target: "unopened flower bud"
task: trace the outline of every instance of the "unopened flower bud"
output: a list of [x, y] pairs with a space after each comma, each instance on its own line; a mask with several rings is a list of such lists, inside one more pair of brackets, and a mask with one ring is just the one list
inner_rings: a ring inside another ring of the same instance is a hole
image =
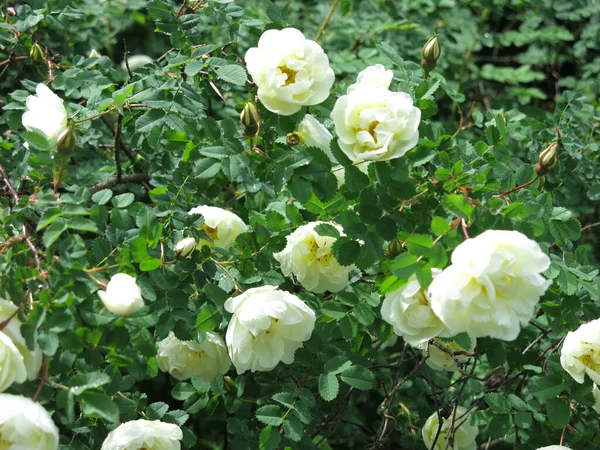
[[92, 49], [89, 53], [88, 57], [91, 58], [97, 58], [101, 57], [101, 55], [96, 49]]
[[35, 64], [43, 62], [45, 59], [45, 51], [44, 47], [37, 42], [35, 42], [30, 51], [30, 57], [33, 63]]
[[256, 137], [260, 130], [261, 119], [260, 114], [254, 103], [248, 102], [244, 107], [240, 115], [240, 119], [242, 123], [244, 130], [245, 135], [249, 138]]
[[231, 377], [227, 376], [226, 375], [223, 379], [224, 383], [224, 387], [227, 392], [231, 394], [235, 394], [237, 393], [237, 389], [235, 385], [235, 383]]
[[291, 146], [295, 146], [299, 144], [300, 142], [300, 137], [298, 133], [297, 132], [293, 132], [288, 134], [287, 133], [286, 140], [287, 144]]
[[541, 153], [539, 159], [539, 164], [549, 170], [553, 168], [557, 164], [558, 160], [559, 143], [556, 141], [548, 145]]
[[438, 37], [439, 36], [435, 35], [430, 38], [422, 48], [422, 56], [421, 65], [425, 73], [429, 74], [428, 73], [435, 68], [441, 52]]
[[402, 243], [396, 238], [394, 238], [388, 245], [388, 250], [387, 252], [390, 257], [395, 257], [399, 255], [401, 253], [402, 249]]
[[196, 240], [192, 237], [184, 239], [177, 243], [175, 249], [176, 257], [181, 259], [189, 257], [195, 249], [197, 244]]
[[74, 123], [70, 122], [67, 127], [58, 135], [57, 142], [57, 152], [64, 157], [68, 157], [71, 153], [77, 142], [76, 132], [74, 128]]

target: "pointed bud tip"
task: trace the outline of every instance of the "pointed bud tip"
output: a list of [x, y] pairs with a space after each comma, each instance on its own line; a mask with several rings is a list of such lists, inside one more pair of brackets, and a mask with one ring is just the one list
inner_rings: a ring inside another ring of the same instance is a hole
[[246, 137], [256, 137], [260, 130], [261, 119], [260, 114], [255, 104], [251, 102], [245, 103], [245, 105], [240, 115], [240, 118]]
[[30, 57], [33, 63], [35, 64], [43, 62], [45, 59], [45, 50], [43, 46], [37, 42], [35, 42], [30, 51]]

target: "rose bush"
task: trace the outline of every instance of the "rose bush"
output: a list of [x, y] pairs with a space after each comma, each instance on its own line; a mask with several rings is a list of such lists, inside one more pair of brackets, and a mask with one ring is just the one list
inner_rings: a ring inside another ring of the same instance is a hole
[[130, 0], [53, 2], [34, 0], [3, 4], [0, 38], [0, 384], [0, 448], [103, 449], [377, 449], [478, 448], [528, 450], [558, 444], [576, 450], [598, 448], [596, 321], [600, 320], [598, 199], [600, 195], [597, 59], [598, 10], [593, 2], [554, 1], [536, 5], [508, 0], [457, 2], [319, 2]]

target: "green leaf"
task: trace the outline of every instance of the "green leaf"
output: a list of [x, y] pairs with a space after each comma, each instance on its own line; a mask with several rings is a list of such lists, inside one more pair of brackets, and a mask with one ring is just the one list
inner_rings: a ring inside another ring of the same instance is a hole
[[77, 396], [88, 390], [97, 388], [103, 385], [108, 384], [111, 380], [110, 376], [105, 373], [95, 371], [88, 373], [75, 375], [69, 380], [68, 384], [72, 393]]
[[92, 195], [92, 201], [100, 205], [104, 205], [105, 204], [112, 198], [113, 194], [112, 190], [108, 189], [104, 189], [97, 192]]
[[557, 245], [562, 248], [568, 246], [570, 242], [579, 239], [581, 232], [581, 223], [576, 219], [572, 218], [564, 222], [552, 220], [548, 223], [548, 228], [555, 240]]
[[593, 201], [597, 201], [600, 200], [600, 184], [596, 184], [598, 185], [591, 186], [587, 191], [587, 195], [589, 199]]
[[565, 387], [562, 382], [562, 378], [556, 375], [551, 375], [544, 377], [539, 376], [531, 379], [530, 388], [533, 394], [538, 398], [542, 400], [547, 400], [556, 397], [564, 391]]
[[203, 179], [212, 178], [218, 173], [221, 167], [221, 162], [213, 159], [208, 158], [204, 158], [196, 162], [194, 173], [196, 177]]
[[332, 247], [332, 252], [334, 256], [340, 265], [347, 266], [351, 265], [355, 262], [357, 257], [360, 250], [360, 244], [356, 241], [352, 239], [344, 237], [341, 237], [336, 241]]
[[315, 227], [315, 231], [320, 235], [323, 236], [327, 236], [337, 238], [340, 236], [338, 229], [334, 226], [328, 223], [321, 223]]
[[341, 377], [342, 381], [357, 389], [362, 390], [368, 390], [372, 389], [375, 385], [375, 377], [371, 371], [364, 367], [356, 365], [349, 368], [342, 372]]
[[351, 366], [352, 366], [352, 362], [347, 359], [349, 358], [339, 355], [334, 357], [325, 364], [324, 369], [326, 373], [338, 374], [344, 371]]
[[100, 417], [112, 423], [118, 423], [119, 419], [119, 410], [116, 404], [112, 401], [110, 397], [105, 394], [86, 392], [81, 395], [80, 400], [83, 412], [90, 417]]
[[352, 313], [358, 320], [362, 325], [368, 326], [372, 324], [375, 319], [375, 315], [372, 310], [367, 304], [361, 303], [356, 306], [353, 310]]
[[95, 222], [85, 218], [81, 217], [72, 217], [67, 223], [68, 228], [71, 229], [96, 233], [100, 231], [99, 230]]
[[215, 329], [219, 325], [221, 318], [220, 311], [214, 307], [210, 305], [206, 304], [201, 308], [196, 320], [195, 326], [198, 331], [202, 332], [211, 331]]
[[256, 418], [267, 425], [278, 426], [283, 423], [283, 417], [284, 412], [280, 406], [276, 405], [267, 405], [261, 407], [257, 409], [256, 414]]
[[432, 220], [431, 225], [431, 229], [436, 236], [441, 236], [448, 232], [450, 228], [450, 226], [444, 218], [438, 216], [434, 216]]
[[546, 407], [546, 411], [552, 425], [554, 429], [559, 430], [563, 429], [569, 424], [570, 420], [570, 408], [569, 403], [564, 400], [560, 398], [550, 398], [547, 402]]
[[404, 253], [396, 257], [390, 267], [390, 269], [394, 275], [398, 278], [402, 279], [406, 279], [410, 277], [416, 271], [417, 267], [417, 257], [409, 253]]
[[192, 77], [194, 76], [203, 69], [206, 64], [207, 63], [203, 60], [195, 60], [191, 62], [186, 66], [185, 71], [186, 75]]
[[510, 403], [504, 395], [496, 393], [490, 393], [485, 396], [485, 400], [488, 405], [495, 414], [506, 414], [511, 411], [512, 408]]
[[125, 208], [132, 204], [134, 202], [135, 198], [134, 194], [130, 193], [125, 193], [116, 196], [112, 198], [111, 202], [114, 207], [119, 208]]
[[149, 272], [157, 269], [161, 267], [162, 265], [162, 260], [158, 258], [149, 258], [142, 261], [139, 266], [140, 270], [145, 272]]
[[58, 219], [51, 223], [51, 224], [47, 229], [44, 234], [42, 241], [45, 247], [48, 248], [54, 243], [67, 228], [67, 223], [62, 219]]
[[267, 426], [261, 430], [259, 437], [259, 450], [275, 450], [278, 448], [281, 441], [281, 436], [278, 429], [271, 426]]
[[222, 66], [218, 68], [215, 72], [218, 78], [229, 83], [241, 86], [245, 85], [247, 80], [247, 76], [246, 72], [242, 66], [235, 64], [230, 65]]
[[468, 220], [470, 219], [473, 213], [473, 208], [465, 197], [461, 195], [449, 194], [445, 194], [443, 200], [442, 205], [447, 212], [463, 219]]
[[318, 382], [318, 387], [319, 393], [324, 400], [328, 402], [334, 400], [338, 396], [339, 390], [339, 382], [336, 375], [333, 373], [328, 373], [326, 374], [320, 374]]
[[386, 42], [377, 43], [376, 46], [380, 53], [384, 56], [394, 65], [398, 67], [404, 67], [404, 61], [396, 49]]
[[283, 425], [284, 432], [287, 437], [291, 440], [295, 442], [299, 442], [302, 438], [303, 434], [303, 429], [302, 424], [299, 420], [294, 417], [289, 417], [284, 420]]

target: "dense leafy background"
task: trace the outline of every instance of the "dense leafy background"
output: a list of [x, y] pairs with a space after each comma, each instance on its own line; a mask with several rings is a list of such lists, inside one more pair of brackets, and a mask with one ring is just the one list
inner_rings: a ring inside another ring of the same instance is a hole
[[[530, 449], [563, 441], [575, 449], [598, 448], [600, 441], [589, 381], [579, 386], [559, 366], [557, 351], [566, 332], [599, 317], [598, 263], [600, 259], [598, 129], [600, 3], [593, 0], [561, 1], [341, 0], [320, 39], [338, 79], [332, 97], [309, 111], [332, 128], [328, 117], [335, 100], [365, 67], [380, 62], [395, 71], [394, 89], [409, 92], [423, 112], [420, 145], [403, 158], [370, 166], [368, 176], [353, 167], [334, 144], [334, 154], [346, 169], [346, 184], [338, 190], [329, 160], [317, 149], [287, 146], [285, 139], [307, 111], [281, 118], [261, 108], [264, 126], [256, 143], [244, 139], [238, 112], [256, 94], [243, 65], [243, 56], [265, 29], [292, 26], [314, 39], [332, 4], [322, 1], [242, 1], [196, 9], [166, 0], [34, 1], [19, 5], [3, 2], [4, 21], [0, 26], [1, 164], [15, 192], [5, 188], [0, 203], [0, 296], [23, 306], [21, 316], [29, 344], [39, 343], [47, 358], [39, 379], [10, 390], [40, 400], [60, 427], [62, 448], [97, 449], [113, 424], [142, 417], [177, 423], [183, 427], [185, 448], [390, 448], [423, 449], [420, 428], [431, 413], [457, 404], [478, 409], [472, 421], [480, 426], [480, 447]], [[514, 342], [478, 339], [477, 353], [458, 373], [437, 372], [422, 364], [422, 353], [399, 343], [384, 345], [393, 334], [379, 313], [381, 297], [416, 272], [425, 285], [430, 267], [445, 267], [452, 249], [464, 239], [459, 222], [464, 219], [472, 236], [489, 229], [517, 229], [537, 241], [553, 258], [547, 276], [555, 281], [542, 300], [539, 314]], [[155, 343], [171, 331], [184, 340], [209, 330], [224, 331], [229, 318], [222, 304], [236, 290], [272, 283], [298, 295], [318, 313], [316, 330], [291, 366], [280, 365], [273, 373], [234, 375], [205, 384], [200, 378], [180, 383], [157, 370]], [[285, 246], [285, 236], [298, 226], [316, 219], [337, 221], [348, 235], [336, 247], [336, 258], [358, 267], [348, 288], [335, 295], [312, 295], [282, 276], [272, 255]], [[43, 81], [66, 100], [76, 120], [103, 113], [101, 117], [83, 123], [57, 199], [51, 185], [59, 161], [42, 136], [24, 130], [21, 121], [25, 99]], [[186, 213], [201, 202], [235, 211], [254, 231], [241, 237], [228, 255], [203, 251], [172, 265], [175, 244], [184, 236], [201, 237], [201, 218]], [[118, 318], [102, 309], [97, 285], [118, 271], [136, 275], [148, 307], [130, 318]], [[502, 198], [498, 195], [532, 179], [540, 151], [557, 138], [557, 127], [562, 138], [559, 164], [542, 180]], [[439, 34], [443, 54], [430, 79], [424, 80], [419, 64], [421, 47], [434, 31]], [[125, 52], [150, 55], [155, 61], [130, 75], [120, 66]], [[119, 145], [124, 175], [134, 183], [115, 183], [114, 145]], [[34, 65], [28, 55], [35, 40], [47, 48], [47, 61]], [[89, 59], [92, 48], [104, 56]]]

